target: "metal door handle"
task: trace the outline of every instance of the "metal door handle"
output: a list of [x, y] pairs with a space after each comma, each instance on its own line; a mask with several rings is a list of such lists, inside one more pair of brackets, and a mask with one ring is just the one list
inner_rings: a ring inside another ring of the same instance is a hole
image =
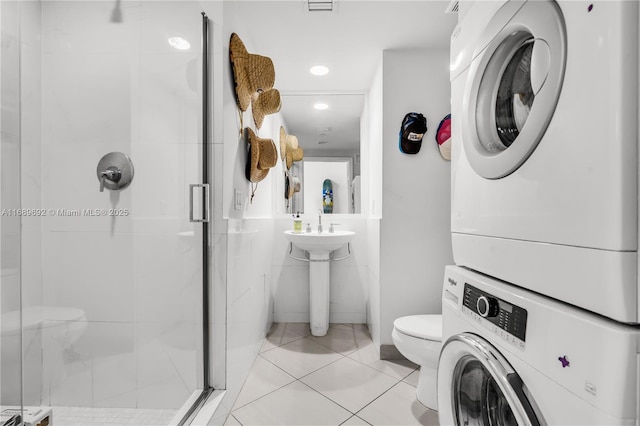
[[[190, 222], [204, 223], [208, 223], [210, 220], [210, 211], [209, 207], [210, 193], [209, 195], [210, 188], [210, 184], [190, 184], [189, 191], [189, 210], [190, 208], [189, 218]], [[200, 219], [196, 219], [194, 216], [194, 188], [202, 188], [204, 194], [202, 207], [203, 213], [203, 217]]]

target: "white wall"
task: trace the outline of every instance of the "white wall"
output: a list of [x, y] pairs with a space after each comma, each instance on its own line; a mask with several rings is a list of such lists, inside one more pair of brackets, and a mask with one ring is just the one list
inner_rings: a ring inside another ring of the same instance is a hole
[[[394, 319], [404, 315], [441, 313], [441, 290], [444, 266], [453, 263], [450, 238], [450, 163], [441, 158], [435, 140], [438, 123], [450, 110], [449, 57], [448, 50], [421, 50], [399, 51], [390, 50], [383, 53], [383, 196], [384, 200], [380, 228], [380, 345], [393, 344], [391, 335]], [[424, 137], [420, 152], [415, 155], [402, 154], [398, 148], [398, 134], [404, 114], [414, 111], [423, 113], [428, 121], [428, 131]]]
[[[272, 139], [279, 150], [279, 130], [282, 120], [278, 114], [266, 116], [260, 129], [256, 128], [250, 108], [241, 115], [236, 103], [232, 69], [229, 59], [229, 40], [232, 33], [238, 34], [249, 52], [268, 56], [268, 52], [255, 52], [251, 38], [256, 36], [255, 31], [243, 27], [242, 15], [235, 12], [233, 3], [225, 3], [221, 31], [215, 41], [216, 49], [220, 49], [219, 61], [222, 78], [220, 96], [221, 136], [216, 142], [215, 154], [221, 161], [216, 161], [216, 173], [221, 173], [221, 185], [216, 188], [221, 219], [216, 221], [216, 240], [221, 245], [214, 258], [221, 263], [219, 271], [219, 294], [226, 293], [225, 317], [220, 317], [215, 326], [220, 331], [217, 336], [226, 331], [226, 339], [216, 345], [225, 345], [227, 358], [225, 376], [216, 381], [217, 385], [226, 389], [226, 393], [213, 419], [213, 424], [222, 424], [231, 410], [272, 322], [272, 300], [271, 293], [272, 271], [273, 211], [280, 208], [284, 211], [284, 202], [276, 195], [276, 188], [284, 188], [282, 165], [280, 161], [257, 186], [254, 197], [251, 201], [251, 185], [245, 176], [245, 167], [248, 156], [247, 145], [242, 129], [250, 126], [259, 137]], [[240, 208], [235, 207], [236, 191], [240, 193]], [[215, 310], [217, 317], [221, 314], [218, 300]], [[277, 191], [280, 196], [283, 191]]]
[[361, 126], [362, 140], [366, 141], [362, 146], [363, 181], [362, 206], [369, 214], [367, 221], [367, 234], [369, 242], [367, 249], [368, 266], [367, 271], [367, 324], [375, 346], [380, 347], [380, 221], [382, 205], [382, 188], [383, 178], [382, 174], [383, 130], [383, 64], [381, 53], [379, 65], [375, 73], [366, 101]]

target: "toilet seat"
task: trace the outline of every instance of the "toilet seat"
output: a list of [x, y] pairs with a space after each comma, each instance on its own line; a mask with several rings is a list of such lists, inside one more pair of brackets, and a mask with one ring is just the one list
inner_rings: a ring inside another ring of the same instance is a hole
[[410, 337], [418, 338], [420, 339], [441, 342], [442, 338], [442, 315], [438, 314], [433, 314], [431, 315], [415, 315], [398, 318], [394, 321], [394, 327], [397, 331]]
[[437, 393], [436, 380], [438, 359], [442, 344], [442, 315], [415, 315], [398, 318], [394, 321], [394, 328], [392, 332], [392, 339], [398, 351], [407, 359], [420, 366], [416, 397], [422, 404], [431, 409], [437, 410]]
[[[46, 321], [65, 321], [69, 322], [82, 321], [87, 321], [86, 314], [84, 310], [78, 308], [72, 307], [63, 307], [47, 306], [43, 306], [36, 309], [40, 309], [41, 317], [43, 319]], [[31, 308], [25, 308], [25, 314], [29, 309]]]

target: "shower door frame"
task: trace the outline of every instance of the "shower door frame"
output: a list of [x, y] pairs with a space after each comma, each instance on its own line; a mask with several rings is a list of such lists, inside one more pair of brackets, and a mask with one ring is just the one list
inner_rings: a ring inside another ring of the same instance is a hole
[[[209, 290], [210, 272], [210, 254], [209, 250], [210, 238], [210, 214], [211, 210], [209, 145], [210, 133], [210, 120], [209, 115], [210, 107], [210, 55], [209, 48], [210, 37], [209, 18], [205, 12], [201, 12], [202, 18], [201, 52], [202, 68], [202, 152], [202, 171], [201, 184], [192, 185], [189, 191], [193, 191], [193, 187], [200, 187], [204, 190], [202, 206], [202, 219], [191, 218], [191, 222], [200, 222], [202, 226], [202, 327], [203, 351], [202, 355], [203, 377], [203, 387], [202, 391], [195, 401], [186, 411], [177, 426], [187, 425], [204, 405], [215, 389], [210, 385], [210, 333], [209, 322], [211, 306], [209, 302], [210, 294]], [[189, 207], [193, 209], [193, 204]]]

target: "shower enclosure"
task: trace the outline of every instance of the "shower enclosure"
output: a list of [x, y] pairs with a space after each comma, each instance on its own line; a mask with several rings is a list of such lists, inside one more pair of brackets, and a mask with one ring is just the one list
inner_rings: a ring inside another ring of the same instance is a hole
[[[52, 407], [55, 425], [75, 422], [90, 425], [120, 416], [120, 424], [166, 424], [180, 421], [184, 412], [208, 386], [207, 304], [208, 260], [208, 144], [206, 64], [206, 19], [196, 1], [28, 1], [4, 0], [0, 4], [1, 49], [0, 54], [0, 174], [1, 290], [0, 425], [15, 412], [26, 418], [35, 412], [28, 407]], [[130, 185], [122, 189], [109, 189], [108, 181], [119, 177], [97, 167], [104, 154], [119, 152], [132, 160], [134, 174]], [[101, 193], [101, 177], [108, 179]]]

